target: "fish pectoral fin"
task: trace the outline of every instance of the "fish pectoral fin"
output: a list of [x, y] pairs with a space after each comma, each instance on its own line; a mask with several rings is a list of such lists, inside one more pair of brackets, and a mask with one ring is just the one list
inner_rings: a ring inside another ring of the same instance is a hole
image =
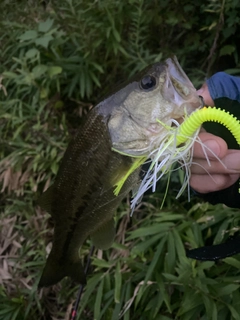
[[43, 193], [37, 201], [37, 204], [42, 208], [51, 214], [52, 194], [53, 196], [53, 185], [52, 185]]
[[142, 157], [136, 158], [132, 163], [128, 163], [128, 166], [124, 165], [122, 169], [121, 166], [119, 169], [112, 178], [111, 181], [113, 186], [114, 185], [115, 186], [114, 193], [115, 196], [118, 196], [124, 184], [132, 173], [142, 166], [147, 159], [148, 158], [144, 156]]
[[48, 258], [41, 277], [38, 286], [39, 288], [43, 287], [47, 287], [55, 284], [62, 280], [65, 276], [68, 276], [78, 283], [85, 284], [86, 282], [86, 278], [83, 267], [79, 258], [77, 258], [76, 262], [75, 260], [71, 260], [66, 258], [63, 262], [59, 262], [54, 256], [51, 252]]
[[93, 243], [93, 245], [100, 249], [105, 249], [103, 250], [110, 248], [112, 244], [115, 237], [116, 232], [115, 230], [114, 219], [110, 219], [112, 220], [109, 220], [101, 226], [98, 230], [94, 232], [91, 236]]

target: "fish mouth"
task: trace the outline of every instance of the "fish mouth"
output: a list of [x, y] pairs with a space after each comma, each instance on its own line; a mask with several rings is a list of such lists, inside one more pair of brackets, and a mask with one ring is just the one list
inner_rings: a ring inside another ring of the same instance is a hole
[[196, 90], [186, 74], [183, 70], [178, 61], [176, 57], [173, 57], [166, 60], [166, 74], [165, 85], [162, 92], [164, 99], [176, 105], [179, 111], [172, 115], [173, 119], [177, 120], [176, 117], [178, 118], [187, 114], [189, 115], [191, 113], [196, 109], [203, 106], [204, 103], [202, 98], [197, 94]]
[[191, 88], [195, 89], [193, 85], [184, 71], [180, 65], [175, 55], [171, 58], [168, 58], [165, 63], [166, 63], [167, 67], [167, 71], [171, 80], [173, 85], [180, 95], [187, 96], [188, 96], [190, 92], [189, 88]]

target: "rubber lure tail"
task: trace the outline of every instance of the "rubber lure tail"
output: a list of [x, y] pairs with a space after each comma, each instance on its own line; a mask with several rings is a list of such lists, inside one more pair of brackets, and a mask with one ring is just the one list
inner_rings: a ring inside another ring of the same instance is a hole
[[209, 121], [217, 122], [225, 126], [233, 135], [238, 143], [240, 145], [240, 129], [239, 131], [240, 122], [235, 117], [224, 110], [210, 107], [206, 107], [197, 110], [187, 117], [182, 124], [175, 127], [169, 127], [169, 133], [161, 144], [158, 149], [154, 150], [148, 157], [152, 159], [152, 163], [131, 203], [131, 208], [133, 213], [135, 207], [146, 191], [152, 187], [153, 193], [156, 188], [156, 184], [166, 173], [171, 173], [173, 164], [177, 162], [183, 162], [186, 174], [184, 182], [177, 196], [178, 198], [189, 184], [190, 172], [190, 168], [192, 161], [192, 146], [198, 138], [198, 134], [201, 126], [204, 122]]

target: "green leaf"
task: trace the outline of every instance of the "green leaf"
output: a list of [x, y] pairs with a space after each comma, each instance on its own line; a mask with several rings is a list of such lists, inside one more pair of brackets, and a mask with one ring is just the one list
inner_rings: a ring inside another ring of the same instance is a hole
[[165, 235], [163, 233], [159, 233], [161, 234], [158, 234], [145, 241], [142, 241], [138, 243], [133, 247], [132, 252], [137, 254], [139, 253], [143, 253], [148, 249], [161, 238]]
[[197, 266], [197, 270], [199, 270], [210, 269], [214, 264], [215, 266], [215, 262], [213, 261], [204, 261], [206, 262], [202, 262]]
[[54, 20], [49, 18], [46, 21], [42, 22], [41, 21], [38, 25], [38, 31], [41, 32], [45, 33], [48, 32], [51, 28], [54, 22]]
[[198, 293], [196, 291], [196, 293], [189, 291], [187, 291], [183, 298], [183, 301], [181, 302], [181, 306], [178, 313], [178, 316], [182, 315], [186, 313], [191, 310], [195, 309], [198, 306], [202, 304], [202, 296]]
[[224, 233], [227, 229], [229, 225], [229, 220], [224, 220], [218, 229], [217, 235], [215, 236], [213, 244], [217, 244], [221, 242], [222, 242], [223, 237]]
[[173, 232], [175, 246], [176, 248], [176, 252], [178, 257], [180, 261], [183, 260], [185, 261], [186, 259], [186, 252], [181, 238], [179, 234], [175, 228], [174, 228], [172, 232]]
[[89, 71], [89, 73], [91, 77], [91, 78], [95, 84], [99, 87], [101, 87], [101, 85], [96, 75], [91, 71]]
[[48, 71], [48, 67], [44, 65], [39, 65], [35, 66], [32, 70], [32, 71], [34, 79], [38, 79], [39, 78]]
[[119, 33], [114, 27], [112, 30], [114, 37], [118, 43], [119, 42], [121, 41], [121, 38]]
[[80, 94], [82, 98], [85, 96], [86, 92], [86, 85], [85, 87], [86, 81], [86, 77], [87, 77], [83, 69], [82, 71], [79, 76], [80, 76]]
[[227, 305], [230, 311], [233, 318], [234, 319], [239, 320], [239, 314], [236, 310], [235, 308], [228, 304], [229, 305]]
[[167, 223], [159, 224], [147, 227], [136, 229], [138, 230], [133, 231], [127, 239], [128, 240], [130, 240], [136, 238], [148, 236], [158, 233], [168, 232], [168, 231], [174, 224], [170, 222], [171, 223]]
[[229, 45], [225, 45], [225, 46], [221, 48], [219, 55], [222, 56], [226, 55], [230, 55], [234, 52], [235, 52], [236, 49], [235, 46]]
[[234, 284], [228, 284], [230, 285], [226, 285], [218, 289], [217, 294], [219, 297], [222, 296], [228, 295], [235, 291], [236, 290], [238, 290], [240, 286], [240, 285]]
[[49, 43], [52, 39], [53, 41], [53, 36], [51, 35], [45, 35], [45, 36], [37, 38], [35, 41], [35, 44], [43, 47], [47, 49], [49, 45]]
[[231, 69], [227, 69], [223, 71], [231, 75], [236, 75], [237, 77], [240, 73], [240, 69], [238, 68], [233, 68], [235, 69], [229, 68]]
[[39, 50], [35, 49], [37, 48], [33, 48], [29, 50], [28, 50], [25, 55], [27, 59], [28, 58], [30, 59], [35, 57], [39, 54]]
[[182, 219], [185, 219], [185, 216], [181, 214], [173, 214], [169, 215], [171, 214], [164, 212], [159, 216], [161, 217], [158, 217], [154, 220], [157, 222], [173, 221], [178, 221]]
[[175, 247], [174, 236], [172, 232], [169, 232], [168, 237], [168, 248], [166, 256], [167, 264], [168, 264], [169, 272], [173, 272], [175, 266], [176, 260], [176, 254]]
[[178, 281], [178, 277], [172, 274], [164, 273], [161, 274], [168, 280], [172, 282], [177, 282]]
[[19, 76], [15, 73], [10, 71], [4, 71], [3, 74], [4, 78], [6, 78], [13, 79], [18, 77]]
[[160, 292], [161, 296], [162, 294], [163, 300], [166, 306], [169, 313], [171, 314], [172, 312], [170, 301], [170, 297], [168, 293], [165, 288], [165, 283], [162, 277], [163, 276], [158, 273], [157, 272], [156, 277], [157, 283], [159, 287]]
[[145, 309], [148, 312], [150, 319], [154, 319], [159, 310], [159, 307], [160, 309], [163, 302], [163, 298], [160, 292], [153, 297], [152, 296], [148, 303]]
[[113, 262], [111, 261], [105, 261], [107, 260], [93, 258], [92, 265], [94, 265], [101, 268], [110, 268], [113, 264]]
[[114, 297], [115, 303], [120, 303], [121, 291], [122, 283], [122, 279], [120, 263], [119, 260], [116, 266], [115, 274], [114, 279], [115, 277], [115, 284]]
[[91, 295], [94, 294], [94, 293], [99, 282], [102, 282], [103, 274], [101, 273], [100, 273], [93, 275], [88, 281], [87, 285], [86, 290], [81, 301], [81, 306], [79, 314], [80, 316], [82, 311], [83, 312], [88, 302]]
[[21, 131], [22, 131], [26, 124], [25, 121], [23, 124], [19, 126], [15, 132], [14, 131], [13, 140], [15, 140], [18, 136], [19, 134], [20, 136]]
[[29, 30], [27, 31], [18, 38], [20, 41], [24, 41], [36, 39], [38, 36], [38, 35], [37, 31], [33, 30]]
[[99, 64], [95, 62], [91, 62], [91, 65], [93, 65], [95, 69], [96, 69], [101, 73], [105, 72], [103, 71], [103, 67]]
[[211, 319], [214, 320], [218, 320], [218, 313], [216, 303], [212, 303], [211, 308], [212, 308], [212, 312]]
[[223, 259], [224, 262], [240, 270], [240, 261], [235, 258], [231, 257], [226, 257], [228, 258]]
[[94, 320], [100, 319], [99, 318], [99, 317], [101, 309], [102, 299], [103, 293], [103, 289], [104, 279], [102, 279], [98, 288], [96, 298], [94, 305]]
[[40, 91], [40, 98], [43, 99], [47, 98], [49, 93], [49, 90], [46, 88], [41, 88]]
[[54, 159], [57, 155], [57, 148], [54, 147], [51, 151], [51, 155], [50, 153], [51, 159]]
[[157, 247], [157, 251], [155, 252], [152, 260], [148, 268], [148, 270], [146, 274], [145, 279], [144, 281], [147, 282], [152, 276], [154, 270], [156, 266], [158, 261], [159, 261], [161, 253], [162, 253], [163, 247], [167, 239], [167, 236], [163, 237]]
[[57, 174], [59, 166], [58, 165], [55, 161], [51, 164], [51, 170], [54, 175]]
[[202, 299], [204, 303], [206, 311], [207, 318], [210, 319], [211, 319], [213, 307], [213, 302], [210, 297], [204, 294], [202, 295]]
[[62, 67], [58, 66], [50, 66], [52, 67], [48, 67], [48, 73], [51, 79], [52, 77], [53, 79], [53, 76], [57, 75], [61, 73], [62, 73]]

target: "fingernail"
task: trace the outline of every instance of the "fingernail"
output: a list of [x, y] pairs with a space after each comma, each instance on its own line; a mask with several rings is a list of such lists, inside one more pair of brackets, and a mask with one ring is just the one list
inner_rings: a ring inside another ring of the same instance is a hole
[[213, 154], [217, 156], [219, 155], [221, 150], [219, 144], [214, 140], [206, 140], [208, 141], [204, 141], [204, 145], [209, 149], [212, 151], [206, 150], [206, 151], [208, 155], [213, 155]]

